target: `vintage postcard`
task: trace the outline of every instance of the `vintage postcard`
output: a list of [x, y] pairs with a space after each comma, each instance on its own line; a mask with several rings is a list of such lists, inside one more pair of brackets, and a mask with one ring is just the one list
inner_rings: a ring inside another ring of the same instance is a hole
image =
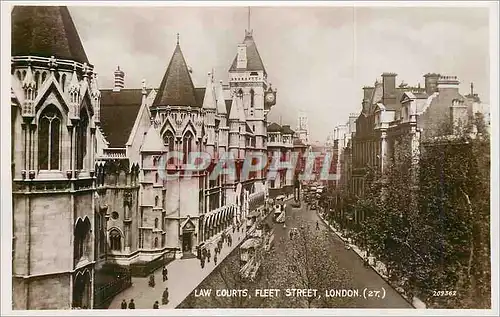
[[90, 309], [97, 314], [136, 314], [128, 310], [163, 310], [162, 314], [315, 314], [361, 314], [382, 314], [389, 309], [402, 309], [401, 314], [415, 314], [415, 309], [449, 309], [481, 314], [498, 314], [498, 147], [498, 4], [493, 2], [457, 3], [353, 3], [120, 2], [12, 3], [2, 3], [3, 97], [2, 120], [2, 265], [3, 309], [7, 312], [53, 310], [61, 314]]

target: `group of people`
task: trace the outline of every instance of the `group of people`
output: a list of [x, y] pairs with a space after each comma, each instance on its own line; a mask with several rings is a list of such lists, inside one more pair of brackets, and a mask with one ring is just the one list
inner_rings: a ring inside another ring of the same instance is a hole
[[[224, 245], [225, 242], [229, 248], [230, 247], [232, 246], [232, 236], [226, 233], [222, 233], [220, 239], [219, 239], [215, 248], [214, 251], [213, 262], [214, 260], [215, 265], [217, 265], [218, 258], [218, 254], [220, 254], [222, 249]], [[211, 253], [210, 249], [204, 248], [203, 248], [200, 255], [200, 264], [203, 269], [205, 265], [205, 261], [210, 262], [211, 257]], [[234, 231], [234, 226], [233, 229]]]
[[135, 306], [134, 299], [131, 299], [129, 303], [128, 302], [128, 306], [126, 301], [124, 298], [121, 304], [121, 309], [135, 309]]

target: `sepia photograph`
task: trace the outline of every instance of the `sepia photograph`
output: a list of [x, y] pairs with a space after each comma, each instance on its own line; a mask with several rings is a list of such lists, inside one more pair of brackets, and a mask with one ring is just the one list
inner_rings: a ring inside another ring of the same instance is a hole
[[387, 314], [387, 309], [401, 309], [402, 316], [414, 310], [464, 310], [489, 316], [498, 313], [498, 5], [495, 1], [457, 2], [228, 2], [88, 2], [28, 3], [2, 2], [2, 160], [2, 312], [51, 310], [68, 315], [70, 310], [101, 310], [94, 313], [130, 314], [116, 309], [163, 310], [167, 313], [233, 313], [280, 314], [299, 308], [305, 314], [338, 314], [347, 310], [370, 316]]

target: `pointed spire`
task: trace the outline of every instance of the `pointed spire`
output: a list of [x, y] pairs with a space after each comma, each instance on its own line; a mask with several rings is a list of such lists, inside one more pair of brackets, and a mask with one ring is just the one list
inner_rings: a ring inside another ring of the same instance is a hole
[[179, 44], [180, 42], [180, 36], [178, 32], [177, 35], [177, 45], [181, 45]]
[[154, 120], [154, 124], [155, 128], [156, 128], [160, 127], [161, 123], [161, 120], [159, 112], [156, 112], [156, 115]]
[[31, 66], [28, 66], [28, 68], [24, 79], [22, 83], [24, 89], [29, 88], [30, 88], [34, 89], [36, 84], [34, 80], [33, 74]]
[[76, 74], [76, 69], [74, 69], [70, 83], [69, 87], [69, 91], [70, 93], [79, 91], [80, 85], [78, 79], [77, 72]]
[[100, 97], [100, 91], [98, 87], [98, 77], [97, 73], [94, 73], [92, 77], [91, 84], [91, 93], [93, 98], [97, 98]]
[[177, 45], [172, 56], [153, 103], [153, 106], [183, 106], [198, 107], [195, 90], [187, 64], [181, 50], [180, 45]]
[[239, 99], [236, 94], [233, 94], [232, 103], [229, 116], [229, 120], [232, 120], [239, 121], [239, 103], [238, 101]]
[[227, 112], [225, 100], [223, 90], [223, 83], [221, 79], [218, 86], [217, 84], [217, 90], [216, 94], [217, 102], [217, 110], [218, 114], [222, 114], [223, 115], [227, 114]]
[[470, 95], [473, 96], [474, 94], [474, 86], [473, 82], [471, 82], [470, 87]]
[[243, 97], [241, 96], [240, 95], [237, 99], [238, 109], [237, 107], [239, 114], [239, 121], [242, 122], [246, 122], [246, 117], [243, 105]]
[[205, 92], [203, 103], [203, 109], [216, 109], [216, 101], [213, 88], [212, 77], [211, 73], [209, 72], [208, 74]]

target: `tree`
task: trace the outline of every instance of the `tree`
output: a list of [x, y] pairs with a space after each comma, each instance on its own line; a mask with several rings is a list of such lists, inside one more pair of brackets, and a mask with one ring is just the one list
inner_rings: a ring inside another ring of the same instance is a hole
[[318, 289], [318, 297], [300, 297], [286, 298], [289, 302], [286, 307], [290, 307], [325, 308], [338, 307], [343, 305], [343, 300], [347, 305], [348, 299], [330, 298], [325, 297], [322, 291], [332, 288], [332, 285], [339, 289], [344, 288], [350, 288], [348, 272], [340, 269], [336, 262], [332, 260], [326, 247], [332, 242], [328, 240], [328, 231], [319, 232], [312, 228], [304, 227], [300, 227], [298, 236], [294, 237], [291, 244], [288, 244], [287, 254], [290, 256], [286, 258], [281, 274], [288, 276], [287, 288], [293, 287], [299, 289]]

